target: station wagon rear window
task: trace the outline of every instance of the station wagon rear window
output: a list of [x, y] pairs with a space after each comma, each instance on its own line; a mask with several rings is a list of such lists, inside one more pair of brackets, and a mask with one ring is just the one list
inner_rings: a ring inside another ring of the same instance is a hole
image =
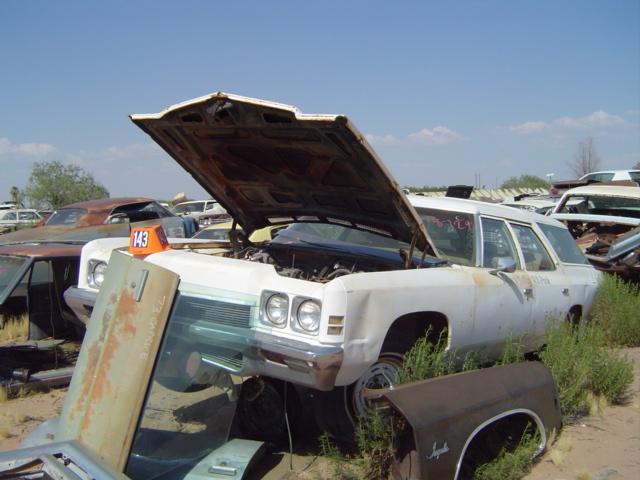
[[588, 262], [586, 258], [567, 229], [555, 226], [539, 223], [538, 225], [557, 254], [562, 263], [587, 264]]

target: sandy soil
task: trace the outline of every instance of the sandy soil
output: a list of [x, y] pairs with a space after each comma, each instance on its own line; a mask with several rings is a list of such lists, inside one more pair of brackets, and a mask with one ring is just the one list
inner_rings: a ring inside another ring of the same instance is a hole
[[634, 364], [635, 377], [625, 404], [606, 407], [602, 413], [583, 418], [577, 424], [565, 426], [555, 445], [544, 455], [525, 479], [530, 480], [595, 480], [640, 479], [640, 347], [623, 351]]
[[0, 451], [7, 451], [17, 448], [28, 433], [45, 420], [59, 415], [62, 408], [67, 388], [52, 390], [50, 392], [30, 394], [24, 397], [11, 399], [0, 404]]
[[[635, 378], [626, 404], [606, 407], [602, 413], [583, 418], [579, 423], [565, 426], [558, 440], [536, 464], [525, 480], [611, 480], [640, 478], [640, 348], [623, 351], [635, 364]], [[58, 389], [46, 393], [8, 400], [0, 404], [0, 452], [17, 448], [26, 435], [42, 421], [60, 414], [66, 389]], [[262, 471], [267, 479], [294, 479], [322, 477], [324, 472], [331, 476], [332, 466], [313, 456], [293, 455], [293, 471], [289, 470], [289, 459], [287, 454], [274, 456], [273, 463]]]

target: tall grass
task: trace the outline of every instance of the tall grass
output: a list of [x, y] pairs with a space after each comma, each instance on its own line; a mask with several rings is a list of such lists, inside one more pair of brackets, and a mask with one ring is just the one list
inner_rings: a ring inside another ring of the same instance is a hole
[[616, 353], [604, 348], [608, 339], [602, 328], [596, 324], [582, 323], [578, 325], [572, 325], [566, 322], [549, 322], [547, 329], [547, 344], [539, 354], [542, 361], [550, 370], [556, 383], [562, 411], [564, 417], [574, 417], [586, 414], [589, 410], [589, 395], [602, 396], [610, 403], [616, 403], [622, 400], [627, 389], [633, 379], [633, 365], [628, 361], [617, 356]]
[[620, 346], [635, 347], [640, 346], [640, 285], [628, 283], [616, 276], [610, 275], [605, 275], [602, 283], [599, 288], [593, 307], [591, 315], [592, 320], [604, 330], [608, 344], [614, 346]]

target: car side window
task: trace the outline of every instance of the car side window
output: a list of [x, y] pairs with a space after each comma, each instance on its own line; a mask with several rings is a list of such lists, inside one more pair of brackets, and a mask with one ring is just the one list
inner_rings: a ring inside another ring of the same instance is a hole
[[6, 220], [16, 220], [16, 213], [14, 212], [10, 212], [6, 214], [5, 215], [3, 219]]
[[521, 268], [513, 239], [505, 222], [497, 219], [482, 217], [481, 222], [482, 227], [483, 249], [483, 267], [488, 268], [500, 268], [510, 262], [514, 262], [517, 270]]
[[523, 254], [526, 270], [531, 271], [548, 271], [555, 270], [555, 266], [549, 254], [544, 246], [531, 227], [515, 224], [511, 224]]

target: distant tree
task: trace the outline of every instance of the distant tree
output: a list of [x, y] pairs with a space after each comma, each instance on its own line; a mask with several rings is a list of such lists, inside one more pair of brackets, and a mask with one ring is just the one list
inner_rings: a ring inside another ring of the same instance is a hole
[[69, 203], [109, 197], [109, 193], [103, 185], [94, 180], [92, 175], [77, 165], [64, 165], [56, 160], [51, 162], [38, 162], [33, 165], [27, 186], [24, 190], [24, 195], [29, 199], [31, 204], [39, 207], [58, 208]]
[[540, 177], [533, 175], [525, 174], [518, 177], [512, 177], [508, 178], [505, 182], [503, 182], [500, 188], [542, 188], [546, 189], [550, 187], [550, 185], [548, 181]]
[[601, 159], [598, 153], [593, 137], [590, 136], [579, 142], [578, 148], [572, 160], [568, 165], [573, 174], [578, 178], [586, 174], [600, 169]]
[[633, 167], [633, 169], [640, 169], [640, 161], [638, 161]]

